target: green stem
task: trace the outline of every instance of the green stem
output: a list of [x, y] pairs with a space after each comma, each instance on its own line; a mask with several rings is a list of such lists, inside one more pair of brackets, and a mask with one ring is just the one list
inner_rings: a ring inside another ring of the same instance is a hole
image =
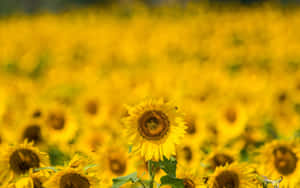
[[154, 180], [155, 176], [155, 172], [153, 166], [154, 168], [153, 164], [154, 165], [151, 159], [150, 161], [149, 159], [148, 164], [148, 170], [151, 180], [150, 178], [150, 183], [149, 188], [153, 188]]
[[137, 181], [142, 185], [143, 188], [146, 188], [145, 184], [142, 182], [142, 180]]

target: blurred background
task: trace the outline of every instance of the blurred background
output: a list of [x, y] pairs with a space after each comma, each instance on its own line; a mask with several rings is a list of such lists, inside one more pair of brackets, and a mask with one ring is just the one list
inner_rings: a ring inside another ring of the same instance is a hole
[[116, 5], [121, 5], [126, 6], [137, 2], [140, 3], [145, 4], [148, 6], [153, 6], [172, 5], [176, 4], [184, 7], [188, 3], [197, 3], [218, 4], [226, 4], [230, 3], [239, 4], [247, 6], [251, 6], [267, 2], [271, 2], [277, 4], [281, 6], [297, 6], [300, 0], [137, 0], [139, 1], [133, 0], [0, 0], [0, 14], [5, 15], [10, 14], [17, 11], [18, 12], [34, 13], [38, 11], [51, 11], [55, 12], [75, 8], [89, 6], [95, 6], [104, 7], [111, 6], [112, 4]]

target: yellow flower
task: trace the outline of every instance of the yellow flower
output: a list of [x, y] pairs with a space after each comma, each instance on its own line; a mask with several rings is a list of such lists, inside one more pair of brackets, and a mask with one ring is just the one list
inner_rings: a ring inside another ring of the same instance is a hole
[[260, 154], [257, 159], [258, 163], [258, 169], [260, 174], [267, 177], [271, 179], [277, 179], [281, 176], [283, 177], [283, 181], [280, 184], [281, 186], [290, 188], [297, 187], [297, 183], [299, 183], [300, 171], [300, 167], [299, 158], [300, 160], [299, 144], [295, 142], [291, 141], [274, 141], [267, 144], [260, 149]]
[[178, 171], [176, 177], [183, 180], [184, 188], [200, 188], [204, 187], [204, 178], [206, 177], [199, 175], [201, 174], [197, 173], [195, 168], [190, 169], [184, 168], [186, 167], [179, 166]]
[[216, 148], [206, 157], [205, 162], [204, 162], [208, 169], [212, 171], [213, 171], [218, 167], [229, 165], [235, 162], [238, 162], [237, 158], [238, 154], [238, 152], [234, 150], [230, 149], [218, 148]]
[[34, 173], [31, 169], [28, 176], [26, 176], [22, 177], [16, 181], [16, 182], [9, 185], [9, 188], [41, 188], [43, 187], [43, 183], [48, 179], [49, 173], [47, 172], [41, 172], [43, 171], [36, 172]]
[[75, 137], [78, 130], [78, 125], [76, 119], [70, 111], [71, 110], [65, 107], [61, 104], [54, 104], [48, 108], [48, 110], [45, 115], [44, 119], [43, 128], [46, 134], [45, 135], [50, 143], [57, 144], [66, 144], [70, 141]]
[[66, 167], [59, 168], [59, 171], [53, 174], [47, 182], [45, 182], [44, 187], [47, 188], [62, 188], [71, 187], [90, 188], [94, 188], [99, 187], [99, 181], [100, 183], [99, 174], [96, 174], [96, 172], [95, 167], [89, 168], [90, 169], [85, 169], [84, 164], [85, 164], [81, 157], [76, 156]]
[[175, 146], [180, 143], [180, 139], [185, 135], [185, 124], [181, 116], [176, 107], [161, 99], [159, 100], [147, 100], [136, 106], [128, 109], [129, 116], [126, 120], [126, 129], [129, 140], [132, 147], [133, 152], [137, 152], [147, 160], [158, 160], [163, 159], [163, 155], [168, 158], [172, 155], [175, 155]]
[[3, 147], [3, 152], [1, 153], [0, 160], [0, 167], [1, 171], [0, 178], [2, 180], [6, 179], [9, 181], [18, 176], [23, 175], [29, 172], [30, 169], [38, 168], [46, 166], [48, 166], [49, 162], [47, 154], [39, 151], [36, 147], [32, 147], [33, 143], [28, 143], [26, 140], [23, 144], [17, 145], [9, 145], [5, 147]]
[[100, 150], [92, 154], [92, 156], [96, 164], [99, 165], [99, 173], [105, 174], [105, 177], [103, 177], [103, 181], [107, 184], [112, 184], [111, 179], [120, 176], [124, 176], [136, 170], [134, 169], [133, 168], [133, 164], [129, 155], [128, 154], [128, 150], [120, 143], [114, 143], [110, 142]]
[[254, 177], [252, 173], [252, 169], [243, 164], [242, 164], [232, 163], [234, 164], [217, 167], [213, 175], [209, 178], [208, 183], [208, 187], [211, 188], [226, 188], [230, 187], [237, 188], [256, 188], [258, 185], [253, 181]]

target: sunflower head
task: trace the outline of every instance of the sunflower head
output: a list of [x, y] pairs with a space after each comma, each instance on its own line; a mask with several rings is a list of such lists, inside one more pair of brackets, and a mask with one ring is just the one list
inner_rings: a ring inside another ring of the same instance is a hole
[[253, 175], [250, 169], [250, 168], [242, 164], [232, 163], [234, 164], [217, 167], [213, 175], [209, 178], [208, 183], [209, 188], [254, 188], [258, 186], [252, 181], [253, 179], [254, 173]]
[[298, 143], [291, 141], [274, 141], [267, 144], [262, 148], [260, 150], [260, 154], [258, 159], [261, 163], [259, 169], [261, 174], [268, 177], [275, 179], [281, 176], [283, 177], [282, 186], [289, 186], [293, 187], [298, 182], [298, 178], [300, 174], [300, 170], [299, 161], [300, 158], [299, 145]]
[[208, 155], [206, 161], [204, 162], [208, 165], [208, 169], [212, 171], [214, 171], [217, 167], [224, 166], [228, 164], [232, 164], [232, 163], [237, 161], [236, 156], [237, 156], [236, 152], [234, 152], [231, 150], [226, 149], [222, 148], [216, 148], [215, 150]]
[[98, 167], [93, 167], [86, 169], [87, 159], [81, 156], [77, 155], [75, 155], [68, 165], [62, 168], [51, 177], [49, 179], [44, 185], [45, 188], [71, 188], [69, 187], [76, 188], [93, 188], [98, 187], [100, 181], [98, 177], [99, 175], [95, 173], [97, 168]]
[[48, 157], [46, 153], [39, 152], [38, 148], [32, 147], [33, 143], [28, 143], [26, 140], [24, 143], [16, 146], [6, 146], [5, 151], [1, 157], [0, 161], [3, 168], [4, 174], [7, 173], [11, 174], [12, 176], [16, 176], [23, 175], [29, 172], [31, 169], [38, 168], [48, 165], [49, 163]]
[[170, 156], [175, 154], [175, 145], [179, 143], [185, 132], [185, 124], [180, 113], [178, 112], [177, 108], [169, 103], [167, 103], [163, 100], [148, 100], [136, 106], [128, 109], [129, 115], [125, 121], [127, 133], [130, 139], [130, 143], [133, 147], [133, 151], [138, 152], [147, 160], [156, 160], [163, 159], [163, 156], [169, 158]]

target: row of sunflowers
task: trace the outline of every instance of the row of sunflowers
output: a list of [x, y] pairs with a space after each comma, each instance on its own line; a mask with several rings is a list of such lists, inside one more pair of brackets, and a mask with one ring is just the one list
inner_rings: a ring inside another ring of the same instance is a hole
[[184, 188], [264, 188], [268, 187], [297, 188], [300, 184], [300, 141], [300, 58], [299, 53], [300, 13], [294, 10], [289, 12], [268, 5], [259, 7], [245, 7], [211, 8], [204, 6], [167, 9], [163, 7], [153, 9], [137, 6], [107, 10], [97, 9], [76, 10], [58, 14], [20, 15], [11, 16], [0, 20], [0, 179], [0, 188], [71, 188], [122, 187], [145, 188], [163, 187]]

